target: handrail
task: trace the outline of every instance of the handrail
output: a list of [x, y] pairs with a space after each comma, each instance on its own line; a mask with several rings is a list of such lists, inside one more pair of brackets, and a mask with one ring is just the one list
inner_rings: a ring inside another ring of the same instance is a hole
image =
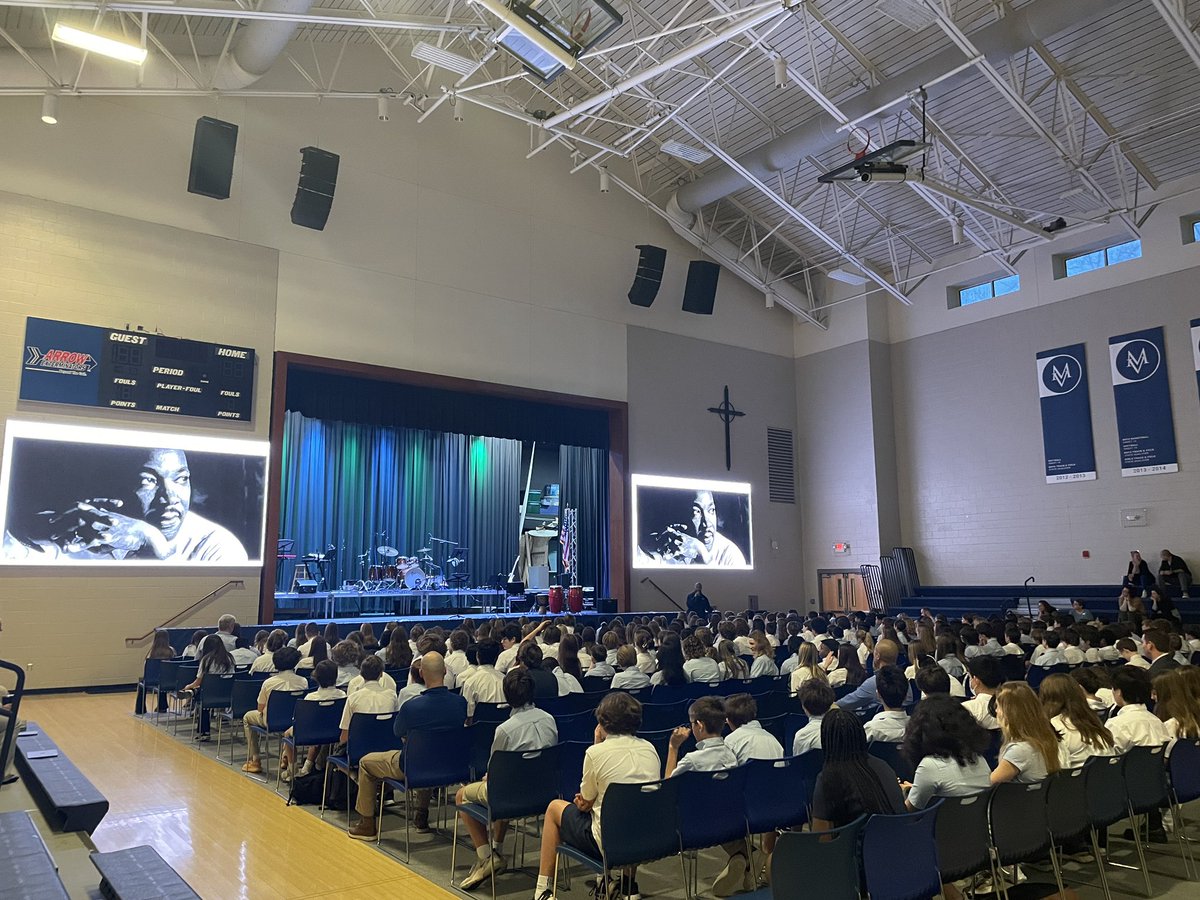
[[147, 641], [159, 630], [166, 627], [194, 610], [231, 586], [244, 586], [244, 579], [234, 579], [226, 582], [188, 607], [173, 615], [161, 624], [153, 628], [143, 635], [135, 637], [128, 637], [124, 638], [126, 647], [132, 647]]
[[642, 583], [649, 583], [661, 594], [667, 599], [678, 609], [682, 612], [686, 611], [664, 590], [655, 582], [650, 577], [642, 578]]

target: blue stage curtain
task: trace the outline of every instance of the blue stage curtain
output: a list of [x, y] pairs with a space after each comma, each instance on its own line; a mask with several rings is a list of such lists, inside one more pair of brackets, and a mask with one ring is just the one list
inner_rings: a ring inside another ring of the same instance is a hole
[[609, 507], [608, 460], [607, 451], [602, 449], [561, 445], [559, 455], [560, 509], [572, 507], [578, 510], [578, 583], [584, 586], [595, 586], [597, 598], [610, 596], [608, 572], [609, 537]]
[[[309, 418], [291, 410], [285, 414], [279, 537], [295, 539], [297, 555], [338, 547], [339, 558], [329, 588], [364, 576], [357, 556], [383, 544], [396, 548], [402, 555], [415, 556], [421, 547], [432, 547], [439, 563], [443, 555], [431, 537], [453, 541], [468, 549], [466, 566], [469, 586], [489, 585], [498, 573], [507, 573], [518, 553], [521, 445], [517, 440], [445, 433]], [[395, 562], [371, 555], [370, 562]], [[457, 570], [446, 565], [447, 577]]]

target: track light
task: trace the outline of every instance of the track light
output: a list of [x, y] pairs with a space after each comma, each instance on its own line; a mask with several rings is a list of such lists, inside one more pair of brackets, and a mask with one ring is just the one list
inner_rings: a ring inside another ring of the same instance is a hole
[[788, 83], [788, 64], [786, 58], [781, 55], [774, 58], [774, 75], [776, 88], [781, 89], [785, 88]]
[[61, 24], [56, 22], [52, 34], [52, 40], [115, 59], [139, 65], [144, 64], [147, 56], [147, 50], [141, 47]]
[[377, 99], [377, 116], [379, 121], [386, 122], [390, 120], [389, 109], [389, 98], [387, 94], [381, 94]]
[[601, 193], [609, 193], [611, 188], [609, 172], [607, 166], [601, 166], [599, 169], [599, 185]]
[[58, 124], [57, 102], [57, 94], [47, 92], [43, 97], [41, 115], [41, 121], [48, 125], [54, 125]]
[[453, 120], [460, 123], [464, 121], [465, 113], [465, 103], [461, 102], [455, 96], [450, 100]]
[[964, 224], [961, 217], [956, 216], [951, 219], [952, 239], [953, 244], [958, 245], [962, 243], [964, 239]]

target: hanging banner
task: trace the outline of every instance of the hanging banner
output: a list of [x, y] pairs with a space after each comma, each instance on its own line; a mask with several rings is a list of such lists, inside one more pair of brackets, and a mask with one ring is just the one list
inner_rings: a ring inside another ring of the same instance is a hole
[[1198, 390], [1200, 390], [1200, 319], [1193, 319], [1190, 324], [1191, 326], [1191, 343], [1195, 366]]
[[1037, 353], [1036, 360], [1043, 435], [1046, 483], [1093, 480], [1097, 478], [1084, 344], [1078, 344]]
[[1121, 459], [1121, 473], [1124, 477], [1177, 472], [1178, 466], [1162, 327], [1111, 337], [1109, 342], [1111, 370], [1115, 401]]

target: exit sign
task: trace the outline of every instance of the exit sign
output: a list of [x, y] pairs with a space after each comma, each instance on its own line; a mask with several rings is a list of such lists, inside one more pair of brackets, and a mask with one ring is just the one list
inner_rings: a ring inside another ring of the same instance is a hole
[[834, 555], [848, 555], [851, 551], [850, 544], [846, 542], [836, 542], [831, 545]]

